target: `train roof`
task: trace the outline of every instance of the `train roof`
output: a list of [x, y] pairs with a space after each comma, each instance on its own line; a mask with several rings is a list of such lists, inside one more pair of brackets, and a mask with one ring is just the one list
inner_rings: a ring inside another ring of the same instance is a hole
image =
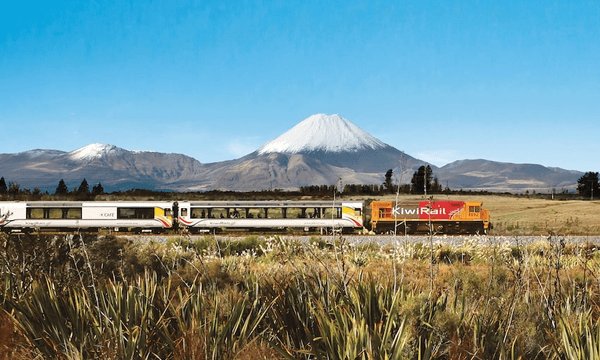
[[[328, 207], [346, 205], [361, 207], [363, 203], [359, 202], [335, 201], [335, 203], [332, 201], [200, 201], [198, 202], [188, 202], [191, 207], [242, 207], [246, 208], [281, 207], [281, 208], [288, 207], [304, 207], [308, 208], [321, 207]], [[180, 204], [184, 204], [182, 201]]]
[[[189, 201], [181, 200], [177, 202], [181, 206], [189, 205], [192, 207], [244, 207], [249, 208], [280, 207], [298, 207], [313, 208], [318, 207], [323, 208], [343, 205], [357, 207], [362, 207], [362, 202], [350, 201], [277, 201], [273, 200], [257, 201]], [[97, 206], [129, 206], [133, 207], [140, 206], [153, 206], [157, 205], [161, 206], [170, 207], [176, 200], [171, 201], [0, 201], [0, 205], [16, 205], [30, 207], [79, 207], [88, 206], [92, 207]]]

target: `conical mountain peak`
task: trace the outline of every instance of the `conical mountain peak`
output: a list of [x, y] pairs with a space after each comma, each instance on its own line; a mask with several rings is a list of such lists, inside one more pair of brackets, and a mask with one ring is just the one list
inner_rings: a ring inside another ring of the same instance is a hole
[[126, 151], [111, 144], [93, 143], [73, 151], [69, 153], [69, 157], [74, 160], [90, 160], [104, 157], [110, 155], [117, 155], [121, 154]]
[[316, 151], [332, 153], [347, 152], [356, 151], [366, 149], [377, 149], [387, 147], [387, 145], [366, 132], [346, 119], [337, 115], [315, 114], [304, 120], [280, 136], [269, 142], [258, 149], [258, 154], [274, 153], [274, 152], [291, 154], [312, 152]]

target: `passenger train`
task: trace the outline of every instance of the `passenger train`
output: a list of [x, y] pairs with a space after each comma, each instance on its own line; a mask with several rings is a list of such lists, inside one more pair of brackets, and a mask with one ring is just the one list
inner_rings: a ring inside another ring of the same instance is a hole
[[223, 229], [268, 230], [294, 229], [308, 231], [318, 229], [336, 229], [345, 231], [363, 228], [362, 202], [286, 201], [178, 201], [158, 202], [154, 201], [138, 202], [52, 202], [0, 202], [0, 228], [6, 232], [30, 232], [47, 230], [62, 231], [78, 230], [85, 231], [98, 231], [102, 229], [108, 229], [112, 231], [145, 232], [159, 233], [169, 230], [185, 229], [192, 233], [215, 232]]
[[376, 233], [427, 233], [431, 232], [455, 234], [472, 233], [483, 233], [491, 228], [488, 211], [482, 209], [482, 202], [446, 201], [396, 202], [375, 201], [368, 203], [356, 201], [165, 201], [82, 201], [54, 201], [10, 202], [0, 202], [0, 230], [11, 233], [24, 233], [46, 231], [95, 231], [108, 230], [117, 232], [156, 233], [181, 230], [193, 233], [212, 233], [237, 230], [246, 231], [276, 231], [280, 230], [332, 232], [336, 231], [351, 232], [365, 228]]

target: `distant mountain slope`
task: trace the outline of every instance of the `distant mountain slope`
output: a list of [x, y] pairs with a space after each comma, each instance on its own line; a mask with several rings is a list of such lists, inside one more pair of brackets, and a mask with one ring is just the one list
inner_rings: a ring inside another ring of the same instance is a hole
[[217, 189], [229, 189], [240, 190], [249, 188], [258, 190], [270, 188], [274, 189], [295, 190], [300, 186], [317, 185], [329, 185], [334, 184], [341, 178], [343, 183], [378, 184], [383, 181], [382, 175], [357, 172], [349, 168], [338, 167], [301, 154], [292, 154], [271, 153], [263, 155], [245, 157], [233, 163], [224, 170], [213, 183], [213, 187]]
[[[341, 178], [342, 184], [382, 184], [387, 170], [394, 169], [394, 182], [410, 183], [413, 174], [419, 166], [428, 164], [382, 142], [338, 115], [317, 114], [306, 119], [253, 152], [239, 159], [205, 164], [183, 154], [168, 154], [149, 151], [130, 151], [111, 145], [95, 143], [70, 152], [37, 149], [14, 154], [0, 154], [0, 174], [7, 181], [15, 181], [23, 188], [36, 188], [53, 193], [60, 179], [64, 179], [71, 190], [78, 186], [85, 176], [91, 187], [101, 181], [106, 191], [136, 188], [188, 191], [199, 191], [215, 189], [243, 191], [273, 189], [295, 190], [300, 186], [334, 184]], [[431, 166], [440, 183], [453, 189], [521, 192], [532, 190], [547, 192], [553, 188], [575, 190], [577, 179], [584, 173], [530, 164], [514, 164], [480, 160], [460, 160], [439, 168]]]
[[534, 190], [547, 192], [554, 188], [559, 191], [563, 189], [575, 191], [577, 181], [583, 174], [582, 172], [557, 168], [550, 168], [535, 164], [520, 164], [506, 163], [479, 159], [477, 160], [464, 160], [456, 161], [438, 169], [436, 175], [444, 184], [448, 183], [450, 188], [457, 189], [487, 190], [498, 192], [521, 192]]
[[40, 149], [14, 154], [0, 154], [0, 175], [18, 183], [23, 187], [31, 189], [37, 187], [44, 191], [54, 192], [60, 178], [64, 179], [68, 186], [78, 186], [82, 179], [86, 178], [90, 184], [102, 183], [106, 190], [116, 190], [135, 187], [153, 189], [169, 188], [170, 183], [186, 179], [195, 178], [203, 166], [196, 159], [180, 154], [168, 154], [152, 152], [129, 151], [112, 145], [92, 144], [70, 152]]

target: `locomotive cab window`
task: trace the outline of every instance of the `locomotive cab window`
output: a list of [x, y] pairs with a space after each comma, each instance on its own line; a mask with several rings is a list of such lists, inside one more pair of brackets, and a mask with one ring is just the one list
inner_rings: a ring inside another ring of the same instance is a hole
[[387, 208], [380, 208], [379, 211], [379, 218], [383, 219], [384, 218], [391, 218], [392, 216], [391, 209]]
[[480, 207], [478, 206], [469, 206], [469, 212], [476, 213], [480, 212]]

